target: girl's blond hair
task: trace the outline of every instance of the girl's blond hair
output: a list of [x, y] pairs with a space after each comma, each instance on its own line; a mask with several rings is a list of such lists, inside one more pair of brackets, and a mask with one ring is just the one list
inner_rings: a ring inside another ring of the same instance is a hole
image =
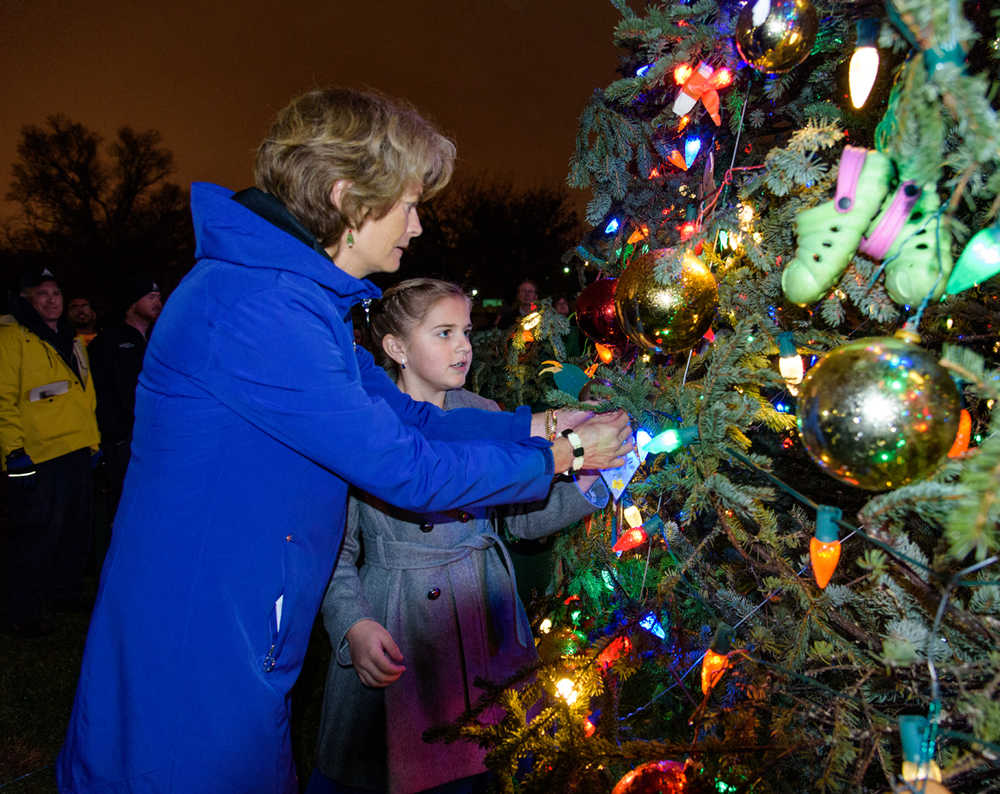
[[386, 290], [378, 301], [374, 301], [370, 308], [369, 332], [370, 348], [377, 361], [392, 374], [398, 375], [398, 364], [386, 355], [382, 345], [384, 337], [390, 334], [404, 340], [440, 299], [447, 297], [460, 297], [469, 302], [469, 298], [458, 284], [431, 278], [414, 278], [402, 282]]

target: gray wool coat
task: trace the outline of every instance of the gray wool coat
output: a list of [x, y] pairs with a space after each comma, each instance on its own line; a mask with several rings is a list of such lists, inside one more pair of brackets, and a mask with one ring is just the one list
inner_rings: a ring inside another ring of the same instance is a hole
[[[484, 771], [484, 751], [473, 743], [425, 743], [421, 737], [426, 728], [451, 722], [477, 700], [481, 692], [472, 682], [478, 677], [497, 683], [537, 658], [529, 623], [518, 595], [511, 560], [486, 510], [473, 514], [424, 516], [407, 513], [362, 493], [351, 493], [343, 545], [321, 609], [334, 651], [327, 677], [317, 752], [317, 767], [327, 776], [343, 784], [398, 794], [408, 794]], [[545, 502], [507, 507], [501, 511], [510, 532], [521, 538], [539, 538], [557, 531], [605, 505], [610, 495], [599, 478], [585, 497], [574, 482], [556, 482]], [[406, 669], [401, 678], [384, 689], [364, 687], [353, 670], [345, 634], [355, 623], [369, 617], [385, 627], [401, 649]], [[498, 411], [497, 404], [462, 389], [446, 393], [445, 410], [467, 406]]]

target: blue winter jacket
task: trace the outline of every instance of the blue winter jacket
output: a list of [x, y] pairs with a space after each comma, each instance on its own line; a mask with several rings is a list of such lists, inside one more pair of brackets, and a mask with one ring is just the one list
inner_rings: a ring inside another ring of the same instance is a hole
[[[548, 442], [528, 438], [529, 416], [465, 410], [446, 413], [402, 395], [364, 350], [355, 350], [348, 309], [362, 298], [378, 296], [377, 288], [338, 269], [325, 255], [235, 200], [227, 189], [200, 183], [191, 189], [199, 261], [170, 298], [151, 338], [138, 388], [132, 456], [99, 589], [68, 734], [57, 767], [60, 792], [215, 794], [290, 794], [297, 791], [289, 734], [289, 692], [300, 670], [313, 623], [342, 538], [348, 482], [408, 510], [430, 511], [540, 499], [547, 493], [554, 470]], [[492, 441], [453, 443], [470, 435]]]

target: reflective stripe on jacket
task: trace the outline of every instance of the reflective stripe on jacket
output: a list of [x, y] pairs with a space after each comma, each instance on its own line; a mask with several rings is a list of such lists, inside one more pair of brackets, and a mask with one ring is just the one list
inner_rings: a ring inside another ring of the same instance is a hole
[[4, 460], [11, 451], [22, 448], [37, 464], [85, 447], [97, 448], [100, 439], [96, 419], [96, 399], [85, 349], [78, 339], [74, 343], [74, 351], [82, 377], [77, 376], [53, 347], [9, 316], [0, 318], [0, 451]]

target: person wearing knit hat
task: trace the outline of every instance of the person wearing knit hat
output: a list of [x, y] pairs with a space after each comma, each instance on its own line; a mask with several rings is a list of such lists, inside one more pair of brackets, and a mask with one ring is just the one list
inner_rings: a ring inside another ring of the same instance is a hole
[[[97, 394], [97, 416], [102, 438], [105, 465], [104, 472], [108, 481], [106, 515], [113, 517], [119, 500], [130, 455], [136, 389], [146, 347], [152, 328], [162, 309], [160, 288], [156, 280], [146, 274], [136, 272], [123, 281], [118, 290], [119, 307], [123, 315], [121, 323], [102, 328], [88, 346]], [[99, 564], [110, 541], [110, 527], [97, 528], [97, 559]]]
[[125, 279], [118, 292], [119, 299], [118, 303], [126, 322], [135, 327], [148, 339], [149, 329], [159, 315], [162, 308], [160, 287], [154, 278], [145, 273], [134, 273]]
[[84, 600], [82, 581], [91, 546], [91, 519], [93, 488], [91, 465], [99, 443], [94, 393], [86, 351], [63, 316], [63, 295], [54, 272], [46, 265], [27, 270], [20, 279], [21, 293], [12, 306], [12, 314], [0, 318], [0, 458], [3, 462], [10, 522], [3, 555], [0, 621], [7, 632], [33, 637], [50, 631], [49, 613], [52, 608], [79, 606]]

